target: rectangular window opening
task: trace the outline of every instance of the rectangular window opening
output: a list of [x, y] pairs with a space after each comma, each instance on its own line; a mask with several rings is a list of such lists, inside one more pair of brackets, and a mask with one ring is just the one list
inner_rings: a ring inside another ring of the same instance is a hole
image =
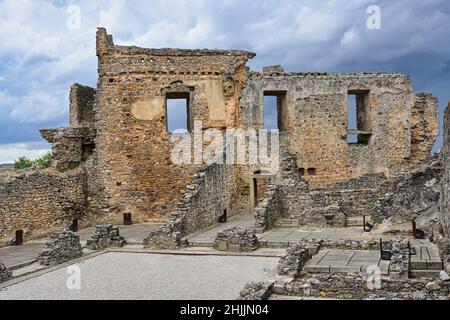
[[348, 104], [347, 114], [348, 118], [347, 137], [347, 143], [352, 144], [368, 144], [371, 136], [371, 129], [370, 112], [368, 104], [369, 90], [349, 90], [348, 93], [348, 98], [347, 100]]
[[264, 114], [264, 129], [269, 130], [277, 129], [281, 131], [285, 130], [284, 125], [285, 121], [284, 117], [285, 117], [286, 91], [264, 91], [264, 102], [263, 106]]
[[169, 133], [183, 133], [191, 131], [189, 120], [189, 94], [179, 93], [181, 94], [167, 94], [166, 100], [167, 120], [167, 129]]

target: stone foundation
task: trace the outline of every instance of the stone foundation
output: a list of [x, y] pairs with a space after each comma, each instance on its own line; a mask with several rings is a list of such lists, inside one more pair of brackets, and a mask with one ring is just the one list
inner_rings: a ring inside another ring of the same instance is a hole
[[[274, 286], [276, 294], [310, 297], [335, 298], [340, 299], [395, 300], [449, 300], [450, 282], [444, 282], [440, 280], [422, 279], [393, 279], [389, 277], [381, 277], [381, 287], [377, 290], [371, 275], [364, 273], [348, 274], [334, 273], [336, 274], [323, 273], [321, 274], [308, 274], [301, 278], [289, 284]], [[372, 284], [371, 289], [367, 284]]]

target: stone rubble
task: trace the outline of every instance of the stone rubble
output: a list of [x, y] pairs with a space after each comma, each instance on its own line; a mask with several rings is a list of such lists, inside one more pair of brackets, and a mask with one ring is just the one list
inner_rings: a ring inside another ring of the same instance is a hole
[[306, 263], [311, 257], [311, 251], [306, 247], [302, 245], [294, 245], [289, 247], [286, 251], [285, 255], [279, 261], [277, 266], [278, 274], [283, 275], [294, 277], [298, 277], [303, 267]]
[[73, 232], [68, 230], [63, 231], [54, 233], [49, 237], [52, 239], [46, 242], [46, 247], [39, 255], [37, 259], [41, 265], [55, 265], [63, 263], [67, 261], [81, 257], [83, 254], [79, 236]]
[[272, 289], [273, 283], [257, 282], [253, 282], [245, 285], [244, 287], [245, 288], [240, 291], [240, 297], [238, 297], [238, 300], [267, 300], [270, 296], [272, 292]]
[[123, 236], [120, 235], [119, 231], [119, 227], [111, 224], [104, 224], [102, 225], [96, 225], [93, 233], [91, 239], [87, 240], [86, 247], [91, 250], [95, 250], [104, 249], [108, 247], [123, 247], [126, 242]]
[[242, 251], [252, 251], [257, 250], [260, 246], [259, 242], [254, 230], [250, 230], [246, 228], [237, 226], [229, 228], [218, 233], [214, 242], [214, 249], [221, 251], [233, 251], [237, 252]]
[[8, 270], [4, 264], [2, 263], [0, 263], [0, 283], [9, 280], [12, 276], [12, 272]]
[[423, 278], [417, 279], [393, 279], [390, 277], [381, 276], [381, 287], [377, 288], [376, 283], [372, 277], [366, 273], [319, 273], [317, 274], [306, 274], [292, 282], [283, 286], [277, 286], [277, 294], [286, 295], [329, 298], [344, 299], [373, 300], [384, 299], [393, 300], [397, 299], [406, 300], [423, 300], [427, 299], [434, 300], [449, 300], [450, 282], [443, 282], [439, 280], [430, 281], [430, 279]]

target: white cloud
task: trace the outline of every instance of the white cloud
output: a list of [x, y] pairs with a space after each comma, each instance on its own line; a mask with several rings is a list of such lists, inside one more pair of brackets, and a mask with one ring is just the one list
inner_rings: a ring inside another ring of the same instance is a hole
[[0, 164], [5, 163], [12, 163], [20, 157], [25, 156], [29, 158], [34, 159], [39, 157], [45, 154], [50, 151], [50, 147], [47, 143], [31, 142], [24, 142], [22, 143], [0, 144]]
[[[367, 7], [374, 2], [370, 0], [351, 1], [343, 0], [318, 1], [314, 0], [275, 0], [253, 1], [225, 0], [169, 0], [135, 1], [116, 0], [90, 1], [0, 0], [0, 114], [0, 129], [5, 121], [16, 123], [19, 132], [21, 124], [39, 124], [51, 121], [67, 122], [69, 86], [74, 82], [95, 86], [96, 82], [95, 32], [97, 26], [104, 26], [114, 37], [115, 43], [125, 45], [137, 45], [145, 47], [216, 48], [245, 49], [255, 51], [257, 56], [250, 64], [255, 70], [270, 64], [283, 64], [289, 71], [341, 71], [345, 70], [404, 71], [413, 73], [413, 80], [426, 84], [428, 88], [438, 87], [435, 81], [442, 81], [449, 64], [450, 44], [448, 40], [450, 12], [450, 2], [443, 0], [420, 1], [416, 0], [384, 1], [380, 3], [382, 19], [381, 30], [368, 30], [366, 26]], [[81, 10], [81, 29], [67, 29], [68, 4], [78, 5]], [[450, 98], [443, 88], [441, 94], [446, 101]], [[444, 78], [450, 84], [450, 79]]]

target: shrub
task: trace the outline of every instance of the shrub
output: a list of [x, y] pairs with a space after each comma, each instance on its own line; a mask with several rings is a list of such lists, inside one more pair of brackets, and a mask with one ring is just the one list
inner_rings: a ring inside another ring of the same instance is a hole
[[40, 168], [47, 168], [51, 166], [52, 160], [52, 156], [51, 152], [49, 152], [44, 155], [34, 160], [28, 158], [24, 156], [23, 157], [19, 157], [18, 159], [14, 161], [14, 167], [17, 169], [24, 169], [29, 168], [33, 166], [36, 166]]
[[30, 159], [24, 156], [23, 157], [19, 157], [18, 159], [14, 161], [14, 167], [17, 169], [23, 169], [28, 168], [33, 166], [33, 160]]
[[47, 168], [51, 166], [52, 162], [52, 156], [51, 152], [49, 152], [47, 153], [41, 157], [34, 160], [34, 164], [39, 167], [42, 168]]

